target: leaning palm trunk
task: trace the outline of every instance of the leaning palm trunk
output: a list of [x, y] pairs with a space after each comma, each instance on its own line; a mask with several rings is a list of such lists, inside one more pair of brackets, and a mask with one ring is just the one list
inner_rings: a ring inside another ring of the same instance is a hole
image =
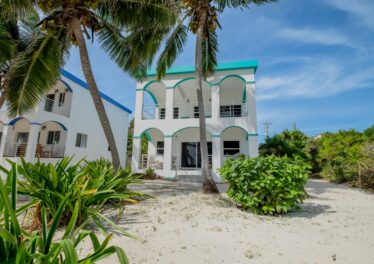
[[120, 167], [120, 163], [119, 156], [112, 130], [109, 121], [108, 117], [106, 113], [104, 105], [94, 78], [87, 49], [80, 21], [77, 17], [74, 17], [71, 22], [72, 29], [79, 47], [80, 56], [82, 68], [84, 74], [89, 87], [89, 90], [93, 100], [100, 122], [109, 145], [110, 150], [114, 167], [116, 170]]
[[203, 181], [203, 193], [219, 193], [218, 189], [213, 179], [209, 164], [208, 150], [206, 134], [206, 130], [205, 113], [203, 101], [202, 82], [202, 42], [204, 29], [204, 25], [207, 18], [207, 10], [203, 10], [200, 14], [199, 22], [199, 26], [196, 37], [195, 63], [195, 70], [196, 82], [197, 96], [199, 116], [199, 125], [201, 157], [201, 170]]

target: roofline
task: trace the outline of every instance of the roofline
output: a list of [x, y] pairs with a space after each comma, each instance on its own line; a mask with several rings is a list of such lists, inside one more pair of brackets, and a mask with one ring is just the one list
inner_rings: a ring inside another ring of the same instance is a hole
[[[244, 60], [246, 61], [228, 62], [218, 64], [215, 70], [216, 71], [227, 71], [245, 69], [254, 69], [255, 74], [256, 73], [258, 66], [258, 61], [256, 60]], [[195, 72], [195, 66], [177, 66], [179, 67], [174, 67], [170, 68], [166, 71], [166, 75], [184, 74], [193, 73]], [[157, 76], [155, 69], [152, 69], [147, 71], [147, 77]]]
[[[89, 89], [87, 83], [80, 79], [76, 76], [64, 69], [61, 69], [61, 72], [62, 76], [63, 76], [74, 82], [85, 89]], [[100, 96], [107, 101], [120, 109], [130, 114], [132, 113], [132, 111], [123, 105], [113, 99], [107, 95], [101, 92], [100, 91]]]

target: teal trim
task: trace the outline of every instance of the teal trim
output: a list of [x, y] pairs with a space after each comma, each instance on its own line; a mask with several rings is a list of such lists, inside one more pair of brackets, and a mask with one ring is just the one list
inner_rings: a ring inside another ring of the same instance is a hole
[[248, 133], [247, 136], [258, 136], [258, 134], [257, 133], [253, 134]]
[[[191, 80], [195, 80], [197, 78], [193, 77], [189, 77], [185, 78], [177, 82], [173, 87], [174, 90], [179, 84], [180, 84], [187, 81]], [[202, 81], [204, 82], [210, 86], [211, 87], [212, 87], [211, 83], [205, 80]]]
[[210, 135], [213, 137], [220, 137], [220, 135]]
[[147, 132], [148, 131], [144, 132], [144, 134], [148, 142], [151, 141], [152, 141], [152, 139], [149, 133]]
[[154, 94], [150, 91], [148, 90], [144, 90], [144, 92], [146, 92], [150, 95], [156, 106], [158, 106], [158, 101]]
[[162, 178], [166, 179], [165, 180], [175, 181], [175, 176], [166, 176]]
[[226, 128], [222, 130], [220, 135], [222, 136], [222, 135], [227, 129], [232, 128], [239, 128], [245, 132], [247, 136], [248, 134], [247, 130], [246, 130], [243, 128], [239, 126], [228, 126], [230, 127], [226, 127]]
[[133, 138], [140, 138], [144, 135], [146, 136], [148, 141], [151, 141], [151, 137], [148, 132], [150, 130], [154, 129], [160, 131], [163, 136], [164, 136], [161, 130], [157, 128], [152, 127], [150, 128], [149, 128], [145, 130], [139, 135], [133, 135]]
[[246, 84], [255, 84], [257, 82], [255, 81], [250, 81], [246, 82]]
[[247, 98], [246, 93], [246, 80], [241, 76], [237, 74], [232, 74], [228, 75], [221, 79], [221, 81], [219, 83], [220, 86], [221, 84], [225, 79], [230, 78], [237, 78], [243, 81], [244, 85], [242, 99], [242, 103], [246, 103]]
[[172, 135], [164, 135], [164, 138], [168, 138], [173, 136]]
[[148, 82], [143, 88], [143, 90], [146, 90], [148, 86], [149, 86], [154, 83], [160, 83], [164, 85], [166, 88], [166, 85], [161, 81], [156, 80], [152, 80]]
[[[183, 130], [190, 128], [195, 128], [199, 129], [199, 127], [195, 126], [191, 126], [189, 127], [185, 127], [178, 130], [173, 133], [172, 136], [173, 136], [177, 133]], [[208, 132], [211, 136], [212, 134], [208, 131], [207, 129], [207, 134]]]
[[[231, 70], [250, 69], [254, 69], [255, 73], [256, 73], [258, 66], [258, 61], [256, 60], [248, 60], [246, 61], [230, 62], [222, 63], [218, 64], [215, 70], [216, 71], [227, 71]], [[195, 71], [195, 67], [193, 66], [183, 66], [179, 67], [175, 67], [171, 68], [166, 71], [166, 75], [183, 74], [194, 73]], [[153, 69], [147, 72], [147, 76], [156, 76], [156, 71], [157, 70]]]

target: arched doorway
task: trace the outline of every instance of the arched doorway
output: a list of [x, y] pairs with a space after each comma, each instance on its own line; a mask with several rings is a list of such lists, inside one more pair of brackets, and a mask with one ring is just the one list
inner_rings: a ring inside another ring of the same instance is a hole
[[9, 122], [8, 124], [10, 127], [6, 136], [2, 141], [5, 145], [4, 152], [4, 157], [18, 157], [25, 156], [27, 149], [28, 142], [29, 138], [30, 126], [30, 122], [28, 119], [21, 117], [17, 117]]
[[151, 168], [155, 170], [162, 170], [164, 167], [164, 136], [161, 130], [154, 128], [150, 128], [144, 131], [143, 131], [140, 137], [143, 141], [141, 149], [141, 154], [139, 168], [143, 170], [148, 169], [146, 168]]
[[64, 156], [66, 144], [67, 131], [66, 127], [62, 124], [56, 121], [48, 121], [42, 123], [40, 129], [36, 146], [35, 157], [42, 158], [61, 158]]
[[165, 103], [166, 97], [166, 88], [165, 84], [159, 81], [152, 81], [146, 84], [144, 88], [142, 108], [142, 120], [157, 119], [165, 119], [166, 113]]
[[248, 156], [249, 154], [249, 149], [248, 134], [246, 130], [241, 127], [235, 126], [231, 126], [233, 127], [228, 127], [222, 131], [220, 138], [221, 142], [222, 149], [221, 150], [221, 154], [223, 157], [223, 163], [226, 159], [230, 158], [234, 158], [237, 157], [242, 154]]
[[246, 98], [246, 82], [241, 76], [237, 75], [228, 75], [221, 80], [219, 89], [220, 103], [220, 117], [239, 117], [247, 115]]

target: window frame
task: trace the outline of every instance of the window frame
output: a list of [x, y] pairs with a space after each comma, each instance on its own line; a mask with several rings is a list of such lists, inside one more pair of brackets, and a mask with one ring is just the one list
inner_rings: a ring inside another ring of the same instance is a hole
[[[165, 144], [164, 146], [164, 141], [157, 141], [156, 144], [156, 155], [164, 155], [164, 148]], [[162, 142], [162, 146], [160, 146], [161, 144]]]
[[88, 135], [86, 134], [81, 133], [77, 133], [76, 142], [76, 147], [83, 148], [87, 148]]
[[[224, 141], [223, 142], [223, 152], [224, 156], [236, 156], [234, 155], [240, 154], [240, 141], [238, 140], [226, 140]], [[229, 143], [230, 142], [236, 142], [238, 143], [238, 147], [227, 147], [226, 148], [225, 143]], [[237, 152], [233, 154], [230, 154], [226, 152], [229, 151], [227, 152], [234, 151], [237, 150]]]
[[[61, 137], [61, 131], [57, 130], [55, 131], [48, 131], [46, 142], [46, 145], [55, 145], [59, 144]], [[52, 135], [51, 138], [51, 142], [50, 139], [50, 135]], [[56, 139], [57, 136], [57, 141]]]

